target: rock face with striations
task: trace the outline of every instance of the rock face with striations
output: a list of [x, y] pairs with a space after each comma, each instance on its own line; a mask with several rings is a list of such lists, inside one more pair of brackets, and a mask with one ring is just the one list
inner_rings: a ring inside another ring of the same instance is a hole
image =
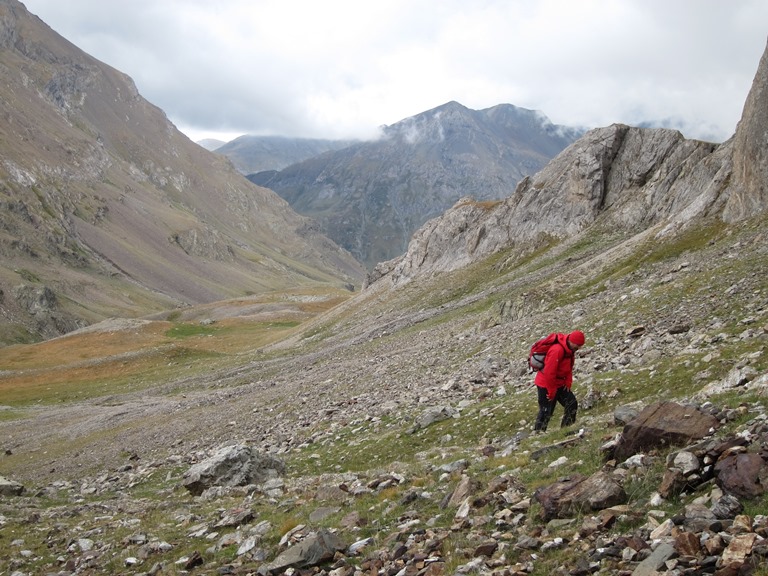
[[768, 168], [765, 163], [768, 159], [768, 49], [762, 57], [733, 140], [733, 172], [734, 182], [731, 197], [724, 215], [727, 220], [738, 220], [758, 211], [762, 211], [768, 203]]
[[734, 222], [764, 211], [768, 205], [768, 175], [764, 166], [768, 140], [768, 57], [763, 55], [735, 137], [720, 145], [687, 139], [675, 130], [633, 128], [619, 124], [590, 131], [567, 148], [538, 173], [521, 181], [512, 195], [495, 205], [464, 197], [444, 214], [428, 222], [415, 233], [404, 255], [376, 266], [367, 279], [370, 285], [386, 276], [392, 284], [401, 284], [419, 275], [429, 275], [458, 269], [505, 248], [518, 247], [522, 252], [535, 246], [574, 237], [596, 224], [632, 235], [643, 233], [663, 235], [674, 233], [692, 222], [708, 217]]

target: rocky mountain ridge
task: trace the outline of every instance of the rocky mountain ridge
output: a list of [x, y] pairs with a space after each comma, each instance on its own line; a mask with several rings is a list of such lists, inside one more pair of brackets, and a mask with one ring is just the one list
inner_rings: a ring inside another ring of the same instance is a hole
[[48, 338], [114, 315], [133, 316], [231, 297], [301, 286], [351, 286], [360, 283], [364, 272], [354, 258], [318, 232], [317, 225], [297, 214], [272, 191], [252, 185], [223, 158], [194, 145], [169, 122], [163, 112], [142, 98], [131, 79], [79, 50], [32, 15], [16, 0], [0, 1], [0, 67], [5, 82], [0, 87], [0, 143], [0, 319], [2, 344]]
[[764, 169], [768, 137], [768, 53], [763, 54], [734, 137], [720, 145], [685, 139], [679, 132], [665, 129], [649, 129], [615, 125], [590, 131], [560, 154], [541, 171], [520, 183], [512, 195], [500, 202], [490, 203], [466, 197], [417, 232], [404, 255], [378, 265], [369, 276], [369, 284], [386, 276], [394, 285], [418, 276], [454, 270], [506, 248], [515, 247], [521, 251], [535, 250], [536, 246], [602, 230], [622, 230], [628, 235], [661, 237], [678, 232], [693, 223], [713, 217], [732, 224], [768, 210], [768, 179]]
[[413, 233], [428, 220], [439, 215], [463, 196], [473, 195], [479, 200], [493, 200], [507, 197], [521, 179], [537, 172], [552, 158], [581, 134], [582, 130], [554, 125], [540, 113], [505, 104], [479, 111], [471, 110], [456, 102], [450, 102], [383, 128], [383, 136], [375, 141], [358, 143], [290, 166], [282, 170], [249, 175], [249, 180], [278, 192], [298, 212], [316, 219], [325, 233], [353, 254], [369, 268], [404, 252]]

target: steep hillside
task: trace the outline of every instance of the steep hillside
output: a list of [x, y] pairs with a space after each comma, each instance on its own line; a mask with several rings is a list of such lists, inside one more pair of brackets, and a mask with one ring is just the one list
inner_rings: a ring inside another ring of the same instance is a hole
[[354, 141], [279, 137], [281, 136], [265, 136], [243, 135], [217, 148], [216, 153], [226, 156], [242, 174], [246, 175], [269, 170], [280, 170], [288, 166], [330, 151], [335, 151], [354, 144]]
[[[315, 535], [329, 530], [344, 543], [335, 554], [320, 554], [307, 561], [319, 575], [366, 573], [375, 565], [389, 573], [430, 563], [438, 574], [517, 574], [581, 573], [586, 558], [591, 572], [630, 574], [660, 541], [672, 547], [678, 531], [723, 544], [706, 552], [673, 555], [693, 568], [722, 561], [733, 523], [764, 539], [766, 495], [734, 500], [746, 518], [725, 517], [702, 528], [688, 527], [698, 502], [715, 503], [720, 490], [713, 480], [665, 499], [658, 494], [667, 465], [680, 448], [659, 447], [624, 462], [607, 461], [601, 447], [623, 431], [617, 418], [659, 401], [674, 401], [720, 413], [723, 426], [706, 446], [752, 439], [750, 454], [760, 453], [768, 412], [768, 258], [765, 218], [731, 225], [695, 226], [682, 235], [629, 244], [622, 233], [585, 236], [581, 242], [564, 242], [524, 259], [510, 249], [457, 270], [392, 288], [382, 282], [294, 328], [273, 309], [270, 322], [232, 324], [224, 320], [203, 324], [234, 303], [184, 312], [179, 319], [127, 324], [109, 322], [48, 342], [0, 351], [2, 403], [0, 475], [25, 488], [23, 495], [0, 498], [0, 555], [25, 574], [68, 571], [169, 573], [296, 574], [292, 569], [266, 569], [288, 550], [303, 551]], [[537, 400], [524, 364], [528, 345], [542, 333], [583, 328], [588, 340], [577, 362], [574, 389], [581, 405], [576, 426], [560, 430], [556, 421], [544, 435], [531, 435]], [[216, 483], [199, 496], [184, 489], [185, 475], [223, 447], [238, 443], [286, 463], [281, 475], [233, 486]], [[548, 521], [534, 494], [562, 478], [598, 473], [620, 482], [626, 496], [618, 504], [579, 511]], [[763, 560], [760, 539], [741, 553], [759, 566]]]
[[269, 190], [254, 186], [233, 169], [228, 161], [197, 146], [177, 131], [160, 110], [142, 98], [129, 77], [83, 53], [25, 10], [17, 0], [1, 0], [0, 5], [0, 64], [3, 80], [0, 90], [0, 268], [1, 344], [54, 336], [109, 316], [130, 316], [236, 296], [305, 285], [334, 286], [359, 284], [363, 273], [359, 264]]
[[324, 232], [370, 268], [403, 253], [413, 233], [428, 220], [442, 213], [461, 197], [472, 195], [480, 200], [506, 198], [521, 179], [540, 170], [548, 161], [580, 135], [581, 131], [553, 125], [539, 113], [509, 105], [501, 105], [481, 111], [470, 110], [454, 101], [384, 128], [382, 139], [358, 144], [296, 164], [282, 170], [250, 175], [249, 180], [275, 191], [288, 201], [296, 211], [316, 219]]

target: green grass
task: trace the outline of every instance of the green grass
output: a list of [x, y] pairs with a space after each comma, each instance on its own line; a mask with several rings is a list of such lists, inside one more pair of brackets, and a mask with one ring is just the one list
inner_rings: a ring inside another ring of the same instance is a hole
[[165, 333], [167, 337], [171, 338], [182, 339], [198, 336], [212, 336], [218, 331], [213, 325], [191, 324], [183, 323], [181, 324], [176, 324]]

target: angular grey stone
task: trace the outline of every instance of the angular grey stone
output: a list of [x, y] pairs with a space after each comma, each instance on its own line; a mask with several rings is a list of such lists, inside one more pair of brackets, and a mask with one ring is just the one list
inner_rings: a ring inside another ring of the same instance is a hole
[[324, 528], [311, 534], [300, 542], [291, 546], [271, 562], [260, 567], [257, 572], [263, 576], [272, 572], [278, 572], [290, 567], [302, 568], [316, 566], [333, 558], [336, 552], [346, 550], [347, 546], [337, 535]]
[[720, 520], [733, 518], [742, 512], [744, 508], [740, 501], [734, 496], [730, 494], [725, 494], [720, 498], [711, 506], [711, 510], [715, 517]]
[[662, 543], [645, 559], [639, 563], [633, 572], [631, 576], [656, 576], [658, 570], [664, 565], [666, 561], [673, 557], [677, 554], [673, 546], [666, 543]]
[[684, 450], [678, 453], [674, 458], [673, 462], [673, 466], [681, 470], [683, 474], [687, 476], [699, 470], [700, 468], [700, 463], [698, 458], [691, 452]]
[[246, 445], [232, 445], [221, 448], [209, 458], [191, 467], [185, 474], [183, 480], [184, 487], [195, 495], [201, 495], [206, 489], [216, 486], [244, 486], [250, 484], [256, 484], [284, 473], [285, 465], [281, 460], [258, 452]]
[[25, 492], [25, 488], [22, 484], [8, 479], [0, 475], [0, 496], [19, 496]]
[[457, 411], [449, 406], [438, 406], [436, 407], [432, 407], [424, 411], [420, 416], [416, 418], [412, 432], [425, 428], [437, 422], [452, 418], [457, 414]]

